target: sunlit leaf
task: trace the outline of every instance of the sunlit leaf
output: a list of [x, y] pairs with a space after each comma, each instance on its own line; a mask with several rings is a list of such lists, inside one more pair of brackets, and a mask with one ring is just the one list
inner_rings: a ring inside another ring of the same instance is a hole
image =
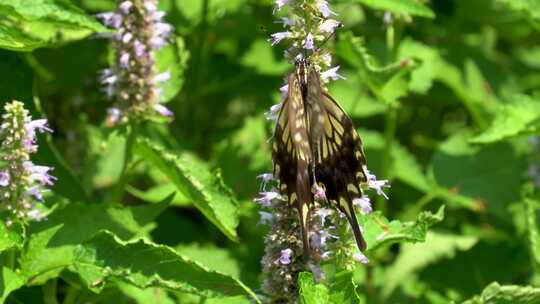
[[231, 277], [216, 271], [209, 270], [198, 263], [180, 255], [171, 248], [161, 245], [157, 245], [144, 240], [140, 240], [132, 242], [123, 242], [109, 232], [101, 232], [88, 241], [77, 247], [75, 254], [75, 269], [90, 289], [100, 288], [110, 279], [118, 279], [141, 288], [156, 287], [161, 287], [172, 290], [199, 294], [207, 297], [246, 294], [257, 300], [255, 294], [241, 282]]

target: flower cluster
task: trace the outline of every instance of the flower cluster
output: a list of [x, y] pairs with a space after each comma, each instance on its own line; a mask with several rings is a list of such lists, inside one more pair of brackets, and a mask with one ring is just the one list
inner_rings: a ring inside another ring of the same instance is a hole
[[52, 132], [45, 119], [32, 120], [22, 102], [14, 101], [5, 105], [5, 113], [2, 117], [3, 121], [0, 127], [0, 136], [2, 140], [1, 148], [2, 154], [2, 165], [0, 171], [0, 206], [9, 212], [10, 219], [6, 222], [9, 226], [13, 219], [28, 220], [42, 220], [44, 216], [37, 207], [37, 203], [43, 201], [42, 193], [47, 186], [52, 186], [56, 178], [49, 174], [54, 168], [33, 164], [29, 156], [37, 151], [36, 132]]
[[263, 188], [260, 197], [254, 200], [268, 211], [260, 211], [261, 219], [259, 223], [270, 224], [271, 228], [265, 239], [265, 253], [262, 259], [261, 263], [263, 270], [266, 274], [262, 287], [266, 295], [272, 299], [272, 301], [280, 303], [295, 303], [298, 294], [297, 279], [299, 272], [303, 271], [305, 267], [304, 259], [302, 257], [303, 249], [301, 233], [296, 210], [292, 209], [275, 188], [267, 191], [268, 184], [272, 182], [273, 178], [272, 174], [264, 174], [259, 177], [263, 180]]
[[107, 96], [117, 103], [108, 110], [108, 124], [113, 125], [126, 122], [130, 119], [136, 119], [156, 113], [163, 116], [169, 117], [174, 114], [163, 105], [159, 103], [160, 91], [157, 84], [168, 80], [170, 76], [169, 72], [156, 75], [154, 68], [155, 63], [154, 52], [167, 44], [167, 38], [172, 34], [172, 26], [163, 21], [164, 12], [157, 10], [157, 0], [127, 0], [119, 2], [116, 12], [99, 13], [98, 17], [102, 19], [104, 24], [115, 30], [113, 37], [116, 53], [115, 62], [113, 66], [102, 71], [100, 78]]

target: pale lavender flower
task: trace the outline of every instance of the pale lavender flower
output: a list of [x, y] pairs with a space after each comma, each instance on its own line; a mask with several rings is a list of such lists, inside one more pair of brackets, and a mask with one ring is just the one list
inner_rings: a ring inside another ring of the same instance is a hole
[[260, 218], [259, 220], [259, 224], [267, 224], [271, 223], [273, 217], [272, 213], [264, 211], [259, 211]]
[[313, 35], [310, 33], [309, 33], [306, 38], [303, 47], [308, 50], [313, 50], [314, 48], [314, 44]]
[[48, 122], [47, 119], [37, 119], [39, 120], [34, 120], [27, 123], [25, 125], [28, 135], [28, 137], [33, 138], [35, 137], [36, 130], [37, 130], [42, 133], [47, 132], [51, 133], [54, 131], [48, 126]]
[[326, 194], [324, 189], [320, 186], [316, 184], [313, 184], [312, 188], [312, 192], [315, 200], [322, 203], [326, 202]]
[[283, 18], [282, 16], [281, 21], [277, 21], [278, 23], [282, 23], [285, 27], [290, 26], [294, 26], [296, 24], [296, 20], [292, 18], [284, 17]]
[[134, 44], [134, 52], [136, 57], [139, 58], [149, 54], [146, 51], [146, 46], [138, 40], [135, 40], [133, 46]]
[[289, 248], [281, 250], [281, 255], [278, 260], [280, 261], [278, 262], [284, 265], [287, 265], [291, 263], [291, 259], [293, 252], [293, 250]]
[[353, 255], [353, 259], [365, 265], [369, 264], [369, 260], [363, 253], [359, 252], [360, 253], [356, 253]]
[[10, 176], [8, 172], [6, 171], [1, 171], [0, 174], [0, 185], [1, 187], [5, 187], [9, 185], [10, 180]]
[[262, 180], [261, 185], [261, 189], [265, 190], [267, 184], [275, 179], [272, 173], [265, 173], [257, 176], [257, 178], [259, 178]]
[[281, 102], [272, 106], [271, 107], [269, 111], [265, 112], [265, 117], [266, 115], [267, 120], [277, 120], [277, 118], [281, 109], [283, 103]]
[[155, 76], [154, 81], [156, 83], [164, 82], [169, 80], [171, 78], [171, 74], [170, 71], [165, 71], [167, 72], [164, 72]]
[[278, 11], [282, 9], [283, 7], [284, 6], [290, 2], [292, 1], [290, 0], [275, 0], [275, 4], [276, 6], [275, 11]]
[[278, 191], [276, 189], [272, 189], [272, 191], [267, 191], [261, 192], [259, 193], [260, 197], [255, 199], [254, 200], [254, 201], [259, 203], [263, 206], [266, 207], [270, 207], [272, 203], [272, 201], [276, 199], [281, 200], [282, 198]]
[[38, 182], [42, 185], [53, 185], [55, 180], [57, 178], [53, 176], [48, 173], [54, 169], [52, 167], [36, 165], [29, 161], [25, 161], [23, 164], [24, 168], [30, 173], [30, 179]]
[[369, 197], [365, 196], [361, 196], [363, 197], [353, 199], [353, 205], [359, 207], [361, 211], [364, 215], [368, 214], [372, 212], [372, 208], [371, 203]]
[[119, 61], [121, 69], [122, 68], [127, 69], [129, 66], [130, 55], [129, 53], [125, 53], [121, 55]]
[[337, 73], [337, 72], [340, 67], [341, 66], [337, 66], [332, 68], [331, 68], [326, 71], [322, 72], [320, 76], [324, 80], [330, 79], [335, 80], [342, 79], [346, 79], [346, 78]]
[[26, 194], [32, 196], [36, 199], [40, 201], [43, 201], [43, 197], [40, 188], [36, 186], [29, 188], [26, 192]]
[[328, 19], [324, 21], [319, 25], [319, 30], [323, 32], [331, 33], [334, 32], [335, 28], [339, 27], [341, 24], [340, 22], [332, 19]]
[[377, 193], [377, 194], [382, 196], [386, 199], [388, 199], [388, 197], [381, 188], [387, 188], [391, 187], [388, 180], [377, 180], [376, 176], [375, 175], [370, 173], [366, 166], [364, 164], [363, 168], [367, 178], [367, 184], [369, 188], [374, 189]]
[[330, 10], [328, 2], [325, 0], [316, 0], [316, 5], [319, 10], [323, 16], [323, 17], [328, 18], [331, 14], [335, 15], [335, 13], [334, 12]]
[[121, 12], [125, 14], [129, 14], [129, 12], [133, 4], [131, 1], [124, 1], [119, 4], [119, 8]]
[[41, 221], [45, 219], [45, 215], [39, 210], [37, 209], [33, 209], [27, 212], [27, 214], [28, 218], [35, 221]]
[[166, 117], [170, 117], [174, 116], [174, 113], [166, 107], [161, 104], [157, 103], [154, 106], [155, 111], [161, 115]]
[[272, 46], [277, 44], [283, 39], [292, 37], [292, 33], [287, 31], [285, 32], [278, 32], [271, 35], [271, 37], [270, 41]]

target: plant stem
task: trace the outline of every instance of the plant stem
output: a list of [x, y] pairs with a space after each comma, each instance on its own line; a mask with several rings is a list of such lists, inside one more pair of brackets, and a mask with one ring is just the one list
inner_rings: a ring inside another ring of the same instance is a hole
[[[385, 116], [385, 127], [384, 131], [385, 145], [383, 155], [381, 176], [391, 178], [391, 169], [393, 165], [392, 154], [393, 144], [397, 126], [397, 110], [393, 103], [389, 107], [387, 112]], [[382, 210], [383, 214], [387, 214], [387, 200], [380, 195], [377, 200], [378, 204], [378, 210]]]
[[78, 296], [80, 293], [80, 289], [76, 287], [72, 286], [70, 286], [67, 291], [66, 295], [64, 299], [63, 304], [71, 304], [76, 303], [76, 300]]
[[57, 279], [52, 279], [48, 281], [47, 281], [43, 287], [44, 301], [45, 304], [58, 304], [57, 297]]
[[5, 267], [9, 268], [11, 270], [15, 270], [15, 264], [16, 256], [15, 258], [16, 253], [14, 249], [10, 249], [5, 252], [4, 263]]
[[129, 167], [131, 161], [133, 157], [133, 148], [137, 133], [138, 125], [136, 122], [129, 124], [127, 132], [128, 133], [124, 151], [124, 160], [121, 174], [113, 192], [111, 203], [121, 203], [122, 197], [123, 199], [124, 189], [127, 183]]

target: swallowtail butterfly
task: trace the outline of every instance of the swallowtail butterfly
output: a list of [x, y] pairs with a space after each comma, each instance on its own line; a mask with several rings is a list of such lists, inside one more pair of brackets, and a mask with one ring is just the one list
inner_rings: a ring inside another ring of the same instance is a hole
[[358, 248], [363, 252], [367, 247], [356, 218], [353, 205], [353, 199], [362, 197], [361, 183], [367, 181], [366, 161], [361, 140], [354, 128], [351, 120], [335, 100], [322, 88], [320, 73], [307, 60], [298, 60], [294, 72], [288, 76], [288, 92], [280, 110], [275, 129], [273, 148], [274, 174], [279, 180], [280, 192], [285, 195], [290, 206], [294, 206], [298, 211], [305, 255], [309, 256], [310, 250], [308, 225], [310, 217], [310, 209], [314, 200], [313, 185], [317, 185], [325, 190], [326, 198], [330, 204], [345, 214], [352, 228]]

